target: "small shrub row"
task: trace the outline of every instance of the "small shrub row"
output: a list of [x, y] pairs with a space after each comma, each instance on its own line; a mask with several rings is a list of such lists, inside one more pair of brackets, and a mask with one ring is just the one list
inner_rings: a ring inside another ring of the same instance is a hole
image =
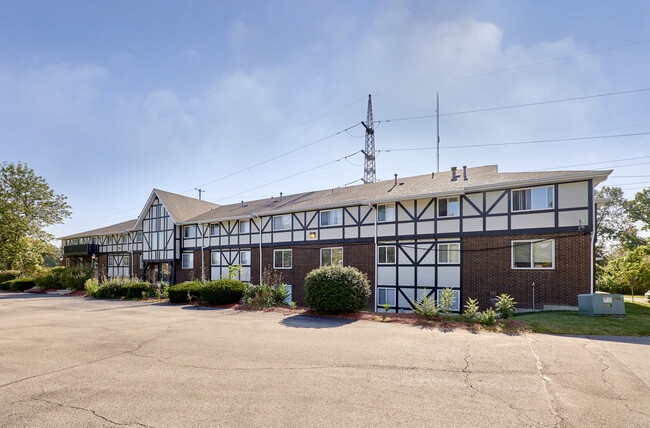
[[18, 278], [6, 281], [0, 284], [0, 289], [4, 290], [19, 291], [23, 291], [27, 290], [36, 286], [32, 278]]
[[175, 303], [186, 303], [190, 301], [195, 301], [201, 299], [201, 290], [204, 285], [196, 281], [188, 282], [176, 284], [168, 288], [168, 295], [170, 302]]
[[124, 278], [114, 278], [101, 283], [95, 278], [90, 278], [85, 283], [85, 289], [87, 293], [93, 297], [100, 299], [137, 298], [141, 298], [153, 295], [153, 287], [149, 284], [145, 282], [141, 282], [136, 279]]
[[21, 272], [17, 270], [7, 270], [3, 271], [0, 271], [0, 284], [4, 283], [4, 282], [12, 280], [18, 278], [21, 274]]
[[86, 281], [94, 276], [94, 272], [91, 267], [85, 266], [87, 267], [74, 267], [70, 268], [62, 267], [57, 267], [43, 270], [35, 276], [34, 281], [39, 288], [43, 289], [56, 288], [58, 289], [63, 288], [75, 290], [79, 290], [84, 289], [85, 283]]
[[220, 305], [236, 303], [245, 295], [247, 287], [243, 282], [237, 280], [227, 278], [207, 282], [203, 284], [197, 281], [177, 284], [169, 287], [168, 291], [170, 303], [185, 303], [195, 301], [202, 301], [208, 304], [215, 305]]

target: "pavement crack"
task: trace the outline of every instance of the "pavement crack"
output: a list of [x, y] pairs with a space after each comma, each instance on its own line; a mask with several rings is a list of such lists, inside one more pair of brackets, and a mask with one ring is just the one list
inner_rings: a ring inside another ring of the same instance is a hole
[[153, 428], [146, 425], [138, 422], [130, 423], [123, 423], [114, 421], [105, 416], [98, 413], [94, 410], [84, 408], [79, 406], [69, 405], [41, 398], [32, 398], [33, 401], [39, 401], [54, 405], [61, 407], [67, 408], [84, 411], [91, 413], [95, 416], [111, 424], [119, 426], [129, 426], [136, 425], [147, 428]]
[[541, 379], [546, 400], [550, 410], [556, 420], [555, 426], [559, 427], [563, 425], [564, 419], [559, 413], [555, 407], [553, 403], [553, 396], [548, 385], [549, 379], [544, 376], [542, 370], [543, 370], [543, 366], [540, 359], [537, 354], [533, 348], [531, 338], [529, 334], [526, 334], [526, 338], [531, 352], [536, 362], [536, 366], [539, 377]]

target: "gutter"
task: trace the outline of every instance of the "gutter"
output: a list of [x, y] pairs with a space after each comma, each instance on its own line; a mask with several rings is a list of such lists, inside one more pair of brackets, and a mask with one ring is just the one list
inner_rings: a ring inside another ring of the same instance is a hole
[[373, 268], [374, 272], [374, 298], [372, 311], [374, 312], [377, 307], [377, 290], [378, 270], [377, 266], [378, 266], [377, 262], [378, 258], [378, 249], [377, 242], [378, 244], [377, 230], [378, 216], [378, 212], [374, 205], [368, 202], [368, 206], [373, 210], [375, 214], [374, 229], [374, 264]]

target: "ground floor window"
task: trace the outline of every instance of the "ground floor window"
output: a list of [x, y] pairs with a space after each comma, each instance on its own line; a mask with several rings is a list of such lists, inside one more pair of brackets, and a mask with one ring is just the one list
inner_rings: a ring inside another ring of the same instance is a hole
[[378, 264], [395, 264], [396, 260], [395, 259], [395, 246], [378, 246]]
[[287, 249], [285, 250], [274, 250], [274, 269], [292, 269], [292, 249]]
[[185, 269], [192, 269], [193, 267], [193, 253], [183, 253], [182, 256], [182, 268]]
[[377, 306], [381, 306], [387, 303], [391, 306], [395, 306], [396, 300], [396, 292], [394, 288], [377, 288]]
[[322, 248], [321, 251], [321, 266], [339, 265], [342, 266], [343, 264], [343, 248]]
[[438, 244], [438, 263], [443, 264], [459, 263], [460, 244], [456, 243], [451, 244]]
[[548, 240], [526, 240], [512, 241], [512, 269], [554, 269], [554, 240], [550, 239]]

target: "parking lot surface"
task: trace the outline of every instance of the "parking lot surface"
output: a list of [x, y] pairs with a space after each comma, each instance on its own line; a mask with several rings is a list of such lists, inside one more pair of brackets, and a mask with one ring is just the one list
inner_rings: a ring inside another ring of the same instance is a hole
[[650, 420], [650, 338], [571, 337], [529, 334], [515, 336], [421, 328], [397, 324], [127, 301], [104, 301], [84, 298], [0, 293], [0, 427], [120, 426], [131, 427], [252, 426], [328, 426], [512, 426], [647, 427]]

